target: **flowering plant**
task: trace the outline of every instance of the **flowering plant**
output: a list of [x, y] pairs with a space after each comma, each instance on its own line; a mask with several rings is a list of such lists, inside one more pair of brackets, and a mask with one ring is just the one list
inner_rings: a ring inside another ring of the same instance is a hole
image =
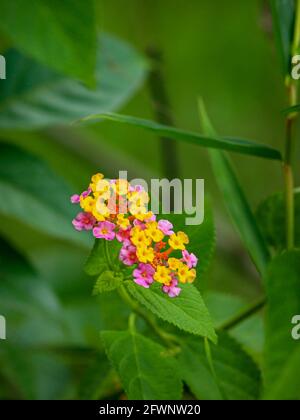
[[191, 283], [195, 280], [198, 259], [193, 253], [189, 253], [185, 246], [190, 242], [187, 234], [181, 231], [175, 233], [171, 222], [167, 220], [156, 220], [156, 216], [148, 209], [149, 195], [141, 185], [133, 186], [125, 179], [106, 180], [103, 175], [99, 173], [92, 176], [88, 189], [80, 194], [76, 194], [71, 197], [71, 203], [79, 204], [82, 210], [72, 222], [75, 229], [79, 231], [86, 230], [91, 230], [95, 238], [107, 241], [117, 240], [121, 245], [119, 259], [125, 267], [133, 267], [132, 278], [135, 283], [145, 288], [149, 288], [152, 283], [156, 282], [162, 285], [162, 292], [173, 298], [179, 295], [181, 291], [180, 284]]

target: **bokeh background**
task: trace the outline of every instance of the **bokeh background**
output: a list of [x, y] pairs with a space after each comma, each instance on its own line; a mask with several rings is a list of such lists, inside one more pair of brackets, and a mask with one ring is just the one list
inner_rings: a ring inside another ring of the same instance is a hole
[[[280, 112], [286, 105], [282, 76], [272, 34], [271, 16], [266, 2], [259, 0], [238, 1], [182, 0], [102, 0], [96, 2], [97, 24], [100, 31], [114, 35], [127, 42], [144, 57], [149, 70], [152, 64], [145, 52], [152, 47], [162, 54], [161, 71], [169, 103], [168, 112], [177, 127], [200, 131], [197, 103], [199, 96], [204, 99], [212, 121], [220, 134], [253, 139], [283, 150], [284, 119]], [[27, 217], [17, 217], [2, 205], [0, 228], [1, 239], [0, 296], [0, 312], [7, 319], [7, 341], [0, 341], [0, 398], [122, 398], [118, 379], [108, 364], [99, 343], [99, 330], [127, 327], [127, 310], [114, 294], [97, 297], [91, 297], [93, 281], [84, 274], [83, 265], [93, 241], [88, 237], [78, 242], [72, 233], [68, 241], [30, 222], [30, 211], [21, 195], [16, 197], [19, 213], [26, 213]], [[102, 122], [82, 127], [78, 125], [56, 126], [39, 129], [0, 129], [0, 144], [16, 145], [46, 163], [54, 175], [64, 183], [59, 192], [53, 184], [52, 201], [56, 198], [71, 216], [65, 223], [71, 224], [72, 211], [69, 207], [69, 194], [81, 191], [86, 187], [92, 174], [99, 171], [112, 178], [125, 168], [130, 176], [146, 178], [165, 176], [161, 140], [145, 131], [109, 122]], [[206, 192], [213, 204], [217, 235], [216, 256], [208, 272], [197, 281], [216, 320], [224, 317], [224, 311], [231, 313], [260, 294], [261, 286], [253, 266], [231, 224], [215, 182], [206, 149], [180, 143], [176, 147], [178, 162], [178, 175], [182, 178], [205, 178]], [[283, 188], [280, 167], [274, 162], [233, 155], [236, 171], [254, 210], [263, 198]], [[125, 114], [155, 119], [153, 99], [147, 76], [138, 89], [116, 110]], [[245, 346], [260, 363], [263, 339], [261, 319], [256, 316], [232, 332]], [[4, 146], [0, 172], [3, 178], [9, 169], [18, 178], [17, 161]], [[30, 173], [38, 174], [31, 166], [31, 158], [24, 158], [23, 164], [30, 183]], [[2, 190], [1, 201], [11, 206], [13, 191]], [[46, 182], [42, 173], [34, 198], [38, 198]], [[10, 42], [2, 35], [3, 52]], [[8, 72], [8, 80], [0, 81], [4, 91], [10, 77]], [[46, 225], [54, 222], [46, 218], [39, 223]]]

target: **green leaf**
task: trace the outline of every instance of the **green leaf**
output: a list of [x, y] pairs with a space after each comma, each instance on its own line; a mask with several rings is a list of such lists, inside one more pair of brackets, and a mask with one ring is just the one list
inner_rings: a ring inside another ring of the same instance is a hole
[[196, 284], [197, 286], [202, 276], [208, 269], [213, 257], [215, 249], [215, 229], [212, 209], [206, 199], [205, 206], [204, 222], [199, 225], [186, 225], [186, 214], [173, 214], [167, 215], [168, 220], [173, 223], [175, 231], [184, 231], [189, 237], [190, 243], [189, 241], [188, 248], [189, 252], [193, 253], [198, 257], [199, 261], [197, 268], [197, 275]]
[[182, 387], [177, 365], [175, 360], [169, 356], [163, 347], [135, 332], [130, 330], [129, 332], [107, 331], [101, 332], [101, 337], [104, 343], [108, 357], [119, 375], [129, 400], [179, 400], [181, 397]]
[[[254, 216], [251, 210], [245, 195], [235, 174], [230, 161], [223, 152], [215, 151], [211, 151], [211, 158], [216, 180], [223, 195], [225, 203], [233, 222], [255, 265], [260, 273], [264, 273], [270, 257], [269, 252], [263, 237], [258, 227]], [[213, 134], [214, 130], [209, 120], [203, 103], [200, 103], [200, 115], [204, 130], [208, 134]]]
[[274, 32], [275, 34], [278, 51], [281, 59], [283, 71], [285, 76], [290, 74], [291, 60], [291, 54], [293, 38], [294, 31], [295, 13], [295, 0], [270, 0], [272, 12]]
[[120, 286], [122, 280], [122, 276], [117, 274], [112, 271], [107, 270], [100, 274], [100, 275], [96, 281], [93, 291], [93, 294], [96, 295], [104, 292], [108, 292], [114, 290]]
[[300, 400], [300, 355], [299, 342], [298, 345], [293, 352], [285, 364], [281, 372], [279, 377], [269, 391], [265, 394], [265, 399], [274, 400]]
[[93, 0], [80, 0], [75, 2], [71, 0], [60, 1], [56, 0], [32, 0], [28, 2], [24, 0], [16, 0], [12, 2], [6, 1], [1, 4], [0, 28], [20, 50], [39, 61], [46, 66], [94, 86], [95, 78], [96, 53], [97, 43], [96, 24]]
[[[268, 244], [277, 250], [283, 250], [286, 245], [286, 220], [285, 199], [283, 193], [276, 193], [262, 202], [258, 208], [256, 214], [256, 218], [263, 234]], [[295, 243], [296, 247], [300, 247], [300, 189], [296, 189], [295, 193]]]
[[[280, 399], [279, 389], [284, 390], [283, 395], [286, 399], [289, 393], [291, 398], [295, 397], [295, 393], [297, 393], [297, 398], [300, 398], [300, 387], [296, 390], [292, 388], [291, 384], [286, 384], [285, 391], [281, 382], [286, 376], [286, 370], [290, 370], [290, 359], [294, 357], [295, 352], [299, 352], [299, 342], [293, 339], [292, 334], [293, 325], [292, 322], [293, 317], [300, 314], [300, 250], [285, 252], [273, 260], [270, 265], [266, 278], [267, 293], [268, 301], [266, 317], [266, 330], [265, 353], [264, 367], [265, 385], [266, 389], [265, 396], [271, 399], [274, 392]], [[294, 367], [298, 369], [299, 365]]]
[[227, 150], [244, 154], [249, 155], [262, 157], [267, 159], [282, 160], [281, 153], [277, 150], [265, 145], [251, 141], [242, 139], [223, 137], [224, 138], [214, 135], [203, 135], [193, 132], [181, 130], [176, 128], [159, 124], [153, 121], [118, 114], [112, 113], [97, 113], [81, 120], [81, 122], [108, 120], [133, 126], [142, 128], [149, 131], [153, 132], [157, 135], [163, 137], [194, 144], [208, 148]]
[[260, 373], [257, 367], [251, 358], [240, 346], [237, 342], [225, 333], [220, 334], [217, 346], [211, 346], [212, 358], [216, 376], [216, 380], [212, 374], [207, 361], [205, 353], [204, 344], [195, 339], [187, 339], [178, 358], [181, 369], [182, 377], [196, 397], [201, 400], [219, 400], [223, 399], [236, 400], [254, 400], [258, 398], [260, 389]]
[[104, 252], [105, 252], [104, 247], [104, 240], [95, 239], [94, 245], [90, 254], [84, 266], [84, 270], [87, 274], [91, 276], [100, 275], [107, 267], [107, 265]]
[[286, 108], [282, 111], [283, 115], [288, 116], [288, 115], [296, 113], [300, 111], [300, 104], [295, 104], [297, 105], [294, 105], [290, 107]]
[[1, 114], [0, 129], [25, 129], [46, 127], [59, 124], [65, 124], [88, 115], [96, 109], [104, 112], [116, 109], [129, 99], [141, 85], [145, 75], [145, 61], [128, 44], [108, 35], [102, 35], [98, 50], [97, 66], [96, 73], [97, 85], [95, 90], [89, 90], [80, 83], [57, 74], [13, 50], [9, 50], [5, 56], [7, 64], [7, 73], [11, 75], [2, 86], [0, 93], [0, 110]]
[[44, 162], [15, 146], [1, 143], [0, 148], [0, 195], [6, 199], [0, 200], [0, 213], [20, 221], [40, 231], [55, 237], [69, 240], [82, 245], [89, 245], [88, 237], [75, 231], [71, 223], [76, 211], [70, 202], [71, 189], [56, 175], [51, 170]]
[[154, 283], [149, 290], [138, 285], [131, 281], [125, 283], [131, 295], [153, 313], [160, 318], [174, 325], [181, 330], [200, 336], [206, 337], [215, 343], [217, 340], [212, 321], [199, 291], [191, 284], [179, 286], [183, 288], [181, 294], [175, 298], [171, 298], [167, 295], [162, 293], [160, 285]]
[[35, 275], [35, 271], [31, 264], [25, 256], [24, 256], [2, 237], [0, 237], [0, 277], [1, 281], [5, 280], [9, 281], [12, 277], [21, 278], [25, 276]]

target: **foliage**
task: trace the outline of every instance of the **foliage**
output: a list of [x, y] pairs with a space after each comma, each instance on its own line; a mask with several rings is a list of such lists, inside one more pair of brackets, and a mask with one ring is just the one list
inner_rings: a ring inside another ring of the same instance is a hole
[[[0, 216], [0, 314], [7, 318], [9, 339], [0, 343], [0, 399], [181, 399], [217, 400], [300, 399], [300, 343], [292, 337], [293, 317], [300, 314], [299, 190], [293, 186], [293, 128], [298, 115], [298, 86], [290, 77], [292, 55], [299, 50], [300, 0], [271, 0], [273, 27], [286, 85], [289, 91], [288, 106], [283, 113], [287, 129], [287, 153], [268, 143], [278, 129], [274, 116], [261, 142], [217, 134], [206, 113], [204, 102], [200, 101], [201, 132], [158, 123], [148, 116], [151, 102], [163, 114], [172, 112], [141, 88], [147, 80], [147, 72], [154, 64], [158, 73], [166, 69], [166, 88], [174, 105], [174, 122], [180, 109], [179, 125], [193, 124], [193, 112], [186, 108], [186, 96], [190, 104], [190, 93], [185, 91], [195, 56], [203, 68], [216, 55], [204, 28], [200, 39], [191, 32], [194, 42], [191, 49], [187, 49], [181, 64], [172, 34], [166, 53], [170, 60], [164, 68], [160, 60], [154, 63], [126, 41], [97, 29], [100, 21], [106, 21], [105, 7], [92, 1], [15, 0], [2, 5], [0, 20], [0, 47], [7, 64], [7, 80], [0, 80]], [[85, 175], [105, 165], [110, 168], [112, 178], [116, 169], [138, 168], [131, 155], [138, 156], [146, 171], [156, 167], [150, 162], [165, 152], [164, 162], [170, 157], [163, 142], [165, 138], [180, 144], [170, 155], [180, 157], [187, 167], [177, 174], [179, 178], [184, 174], [201, 175], [200, 168], [208, 160], [200, 154], [208, 151], [215, 179], [226, 207], [246, 252], [242, 250], [220, 214], [221, 206], [214, 199], [214, 215], [206, 192], [204, 222], [198, 226], [185, 226], [184, 216], [173, 214], [167, 216], [177, 230], [184, 230], [190, 238], [189, 250], [200, 258], [195, 285], [183, 285], [181, 294], [174, 298], [161, 293], [161, 286], [156, 284], [148, 290], [132, 282], [132, 272], [118, 261], [120, 246], [116, 241], [107, 249], [102, 240], [96, 239], [90, 255], [91, 242], [87, 234], [79, 235], [72, 228], [73, 211], [69, 198], [73, 190], [81, 190]], [[260, 115], [265, 103], [254, 98], [253, 108], [247, 107], [246, 90], [236, 104], [219, 87], [219, 80], [210, 84], [214, 101], [209, 107], [224, 126], [232, 111], [236, 121], [236, 133], [248, 119], [249, 132], [259, 132]], [[265, 174], [271, 169], [279, 173], [283, 162], [287, 191], [269, 195], [258, 207], [255, 215], [252, 209], [254, 187], [244, 185], [245, 169], [251, 160], [251, 184], [267, 185], [267, 179], [259, 179], [254, 175], [260, 164]], [[267, 49], [265, 39], [256, 52], [259, 77], [252, 82], [273, 93], [273, 79], [261, 74], [261, 59]], [[232, 80], [235, 92], [244, 84], [243, 64], [239, 70], [223, 56], [228, 80]], [[229, 5], [220, 5], [220, 15], [231, 23], [238, 20]], [[240, 55], [236, 35], [233, 29], [225, 40], [233, 49], [232, 57]], [[201, 87], [206, 96], [205, 71], [192, 80], [202, 82], [193, 88], [194, 100]], [[140, 128], [145, 137], [135, 140], [133, 127]], [[246, 28], [240, 45], [254, 45], [249, 40]], [[253, 272], [245, 256], [247, 252], [258, 270]], [[253, 7], [250, 3], [233, 8], [248, 11]], [[181, 75], [180, 83], [172, 76], [175, 66]], [[195, 1], [192, 5], [205, 16], [206, 11]], [[207, 44], [207, 58], [199, 48], [199, 44]], [[274, 112], [273, 95], [267, 111]], [[107, 149], [110, 157], [118, 155], [117, 161], [105, 158]], [[141, 110], [144, 118], [129, 116]], [[266, 305], [262, 314], [262, 304], [252, 303], [257, 298]], [[250, 112], [254, 110], [258, 112], [256, 122]], [[117, 141], [118, 123], [123, 129]], [[169, 10], [168, 6], [160, 5], [157, 10]], [[243, 18], [245, 25], [249, 21], [247, 12]], [[165, 32], [169, 33], [170, 27], [166, 21]], [[213, 259], [217, 242], [216, 264]], [[144, 48], [139, 39], [134, 42]], [[225, 262], [221, 268], [221, 256]]]

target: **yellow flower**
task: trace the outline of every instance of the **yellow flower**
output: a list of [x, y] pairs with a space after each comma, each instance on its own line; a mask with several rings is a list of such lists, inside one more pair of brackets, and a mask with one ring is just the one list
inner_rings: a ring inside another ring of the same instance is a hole
[[110, 182], [104, 179], [100, 179], [95, 185], [96, 185], [94, 193], [97, 198], [101, 198], [104, 200], [106, 200], [110, 198], [111, 194], [110, 189]]
[[150, 199], [149, 196], [149, 194], [145, 191], [133, 191], [128, 194], [128, 198], [129, 202], [134, 204], [138, 207], [141, 207], [148, 203]]
[[104, 175], [100, 173], [98, 173], [92, 176], [90, 185], [89, 185], [93, 192], [95, 192], [96, 191], [97, 183], [104, 178]]
[[158, 266], [154, 275], [154, 280], [160, 283], [162, 283], [166, 285], [168, 285], [172, 282], [171, 281], [170, 269], [164, 266]]
[[184, 250], [185, 248], [185, 243], [186, 245], [189, 241], [188, 236], [183, 232], [178, 232], [176, 235], [175, 233], [171, 235], [169, 241], [168, 240], [170, 247], [176, 250]]
[[[105, 218], [110, 216], [110, 212], [107, 206], [103, 200], [103, 199], [99, 197], [96, 201], [95, 205], [94, 210], [95, 213], [100, 215]], [[98, 220], [102, 220], [104, 219], [100, 219]], [[97, 218], [96, 215], [95, 217]]]
[[179, 267], [181, 263], [179, 259], [175, 258], [172, 257], [168, 259], [168, 266], [169, 266], [171, 270], [177, 270]]
[[188, 266], [182, 263], [181, 263], [178, 269], [178, 277], [180, 282], [183, 283], [192, 283], [194, 280], [196, 276], [196, 270], [194, 269], [189, 270]]
[[121, 229], [126, 230], [130, 224], [130, 221], [129, 220], [125, 218], [124, 214], [118, 214], [117, 217], [117, 224]]
[[145, 247], [150, 245], [152, 241], [151, 240], [146, 234], [144, 230], [137, 226], [135, 226], [131, 231], [131, 241], [135, 246], [140, 247]]
[[129, 189], [129, 185], [130, 185], [127, 180], [123, 179], [117, 179], [115, 184], [113, 184], [111, 185], [114, 191], [119, 195], [125, 195], [128, 193]]
[[154, 259], [154, 252], [153, 248], [149, 247], [142, 246], [138, 247], [136, 253], [138, 258], [140, 262], [145, 263], [151, 263]]
[[90, 212], [90, 214], [93, 210], [95, 202], [94, 198], [88, 196], [84, 198], [81, 197], [80, 200], [80, 205], [82, 209], [86, 212]]
[[148, 213], [146, 208], [144, 208], [143, 211], [137, 211], [134, 215], [137, 220], [144, 222], [146, 220], [150, 220], [153, 215], [153, 213], [149, 211]]
[[162, 231], [158, 229], [158, 224], [156, 221], [152, 221], [147, 223], [146, 224], [146, 234], [155, 242], [161, 242], [164, 237], [164, 235]]

